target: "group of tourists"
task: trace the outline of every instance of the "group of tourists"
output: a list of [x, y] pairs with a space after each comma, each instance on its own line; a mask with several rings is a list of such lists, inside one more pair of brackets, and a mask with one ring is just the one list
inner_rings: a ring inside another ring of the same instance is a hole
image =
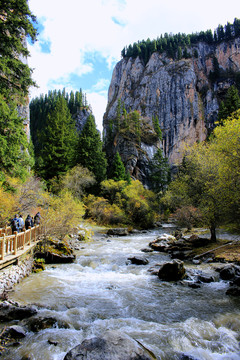
[[40, 224], [40, 221], [41, 217], [39, 211], [34, 217], [34, 218], [29, 215], [26, 218], [24, 222], [22, 215], [17, 216], [19, 215], [16, 214], [14, 218], [11, 221], [10, 225], [12, 229], [12, 233], [16, 232], [14, 231], [21, 232], [25, 229], [26, 230], [30, 228]]

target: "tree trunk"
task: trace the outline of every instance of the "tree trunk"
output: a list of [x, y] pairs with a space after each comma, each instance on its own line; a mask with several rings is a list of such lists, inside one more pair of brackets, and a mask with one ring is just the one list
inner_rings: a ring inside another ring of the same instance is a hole
[[217, 238], [216, 240], [216, 226], [215, 225], [211, 225], [210, 228], [211, 237], [211, 241], [216, 242]]

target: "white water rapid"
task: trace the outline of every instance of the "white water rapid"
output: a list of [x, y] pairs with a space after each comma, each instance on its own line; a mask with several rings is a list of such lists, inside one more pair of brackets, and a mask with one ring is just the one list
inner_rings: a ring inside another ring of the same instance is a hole
[[[225, 295], [227, 284], [222, 281], [218, 281], [208, 284], [202, 284], [200, 288], [194, 289], [180, 283], [164, 282], [159, 280], [157, 276], [151, 275], [148, 269], [157, 263], [161, 263], [169, 259], [167, 255], [156, 253], [142, 253], [141, 249], [146, 248], [150, 242], [167, 229], [153, 231], [143, 234], [135, 234], [127, 237], [109, 238], [98, 235], [93, 242], [82, 243], [82, 249], [78, 251], [75, 263], [53, 266], [49, 265], [45, 271], [37, 274], [33, 274], [16, 286], [10, 298], [23, 304], [36, 304], [41, 306], [39, 312], [41, 316], [52, 316], [69, 324], [69, 329], [57, 328], [43, 330], [37, 333], [29, 332], [20, 347], [16, 348], [7, 359], [18, 360], [24, 358], [35, 360], [62, 360], [67, 352], [85, 339], [98, 335], [102, 335], [106, 330], [118, 330], [140, 341], [143, 345], [154, 353], [159, 360], [177, 360], [184, 357], [199, 360], [240, 360], [239, 340], [240, 336], [240, 300], [229, 296]], [[149, 265], [137, 265], [127, 264], [127, 258], [134, 255], [146, 257], [149, 261]], [[204, 265], [204, 272], [212, 272], [210, 265]], [[186, 264], [186, 268], [197, 269], [196, 266]]]

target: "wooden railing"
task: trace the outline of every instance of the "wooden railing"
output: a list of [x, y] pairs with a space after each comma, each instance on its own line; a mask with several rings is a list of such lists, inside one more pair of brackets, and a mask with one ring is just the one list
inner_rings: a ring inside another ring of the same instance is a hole
[[5, 226], [4, 228], [0, 228], [0, 237], [2, 237], [5, 233], [6, 237], [8, 235], [12, 235], [12, 228], [9, 226]]
[[0, 260], [4, 260], [4, 258], [8, 255], [17, 255], [17, 252], [25, 249], [25, 246], [32, 245], [30, 244], [36, 242], [38, 238], [41, 233], [41, 227], [40, 225], [36, 225], [36, 226], [28, 229], [23, 232], [17, 233], [19, 232], [13, 232], [15, 233], [11, 235], [7, 235], [12, 232], [11, 228], [7, 227], [3, 229], [0, 229]]

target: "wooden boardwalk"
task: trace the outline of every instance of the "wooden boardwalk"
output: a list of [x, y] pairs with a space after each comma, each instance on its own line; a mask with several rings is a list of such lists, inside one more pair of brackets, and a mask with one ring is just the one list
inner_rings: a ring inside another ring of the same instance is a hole
[[11, 227], [7, 227], [0, 229], [0, 269], [1, 269], [13, 263], [22, 255], [29, 250], [34, 246], [35, 246], [39, 239], [39, 237], [42, 233], [42, 226], [38, 225], [19, 233], [17, 232], [12, 233]]

